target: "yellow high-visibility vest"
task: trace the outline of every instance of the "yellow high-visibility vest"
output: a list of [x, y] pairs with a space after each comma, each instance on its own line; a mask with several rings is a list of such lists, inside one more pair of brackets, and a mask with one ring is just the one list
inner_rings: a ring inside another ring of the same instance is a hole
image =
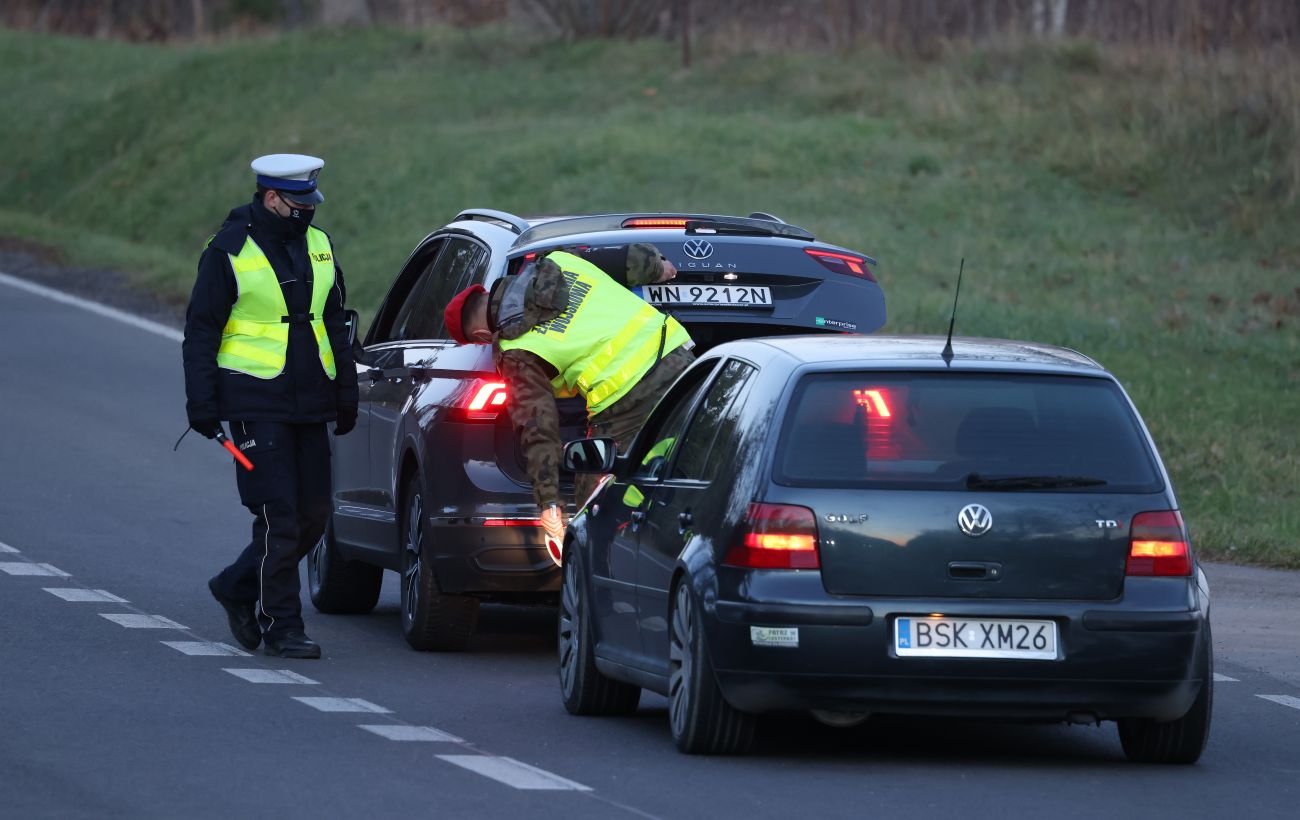
[[501, 340], [501, 349], [522, 349], [534, 353], [555, 367], [559, 374], [551, 382], [556, 396], [580, 394], [586, 399], [589, 416], [595, 416], [627, 394], [657, 361], [662, 338], [662, 356], [691, 341], [688, 333], [676, 319], [663, 314], [605, 274], [596, 265], [566, 252], [553, 252], [547, 257], [561, 268], [569, 287], [569, 301], [562, 315], [535, 327], [515, 340]]
[[[218, 366], [263, 379], [273, 379], [283, 372], [286, 363], [289, 333], [288, 310], [278, 278], [267, 257], [250, 236], [239, 254], [229, 256], [238, 287], [238, 296], [225, 327], [217, 356]], [[316, 338], [322, 368], [332, 381], [336, 376], [335, 360], [323, 319], [323, 313], [328, 295], [335, 282], [335, 270], [329, 238], [323, 231], [309, 226], [306, 237], [313, 275], [313, 288], [309, 322]]]

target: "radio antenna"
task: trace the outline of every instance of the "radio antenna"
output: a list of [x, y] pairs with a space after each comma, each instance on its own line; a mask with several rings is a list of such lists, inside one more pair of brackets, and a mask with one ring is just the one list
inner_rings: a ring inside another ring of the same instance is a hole
[[962, 257], [959, 267], [959, 274], [951, 317], [947, 335], [946, 345], [941, 354], [946, 365], [950, 365], [953, 358], [952, 337], [953, 332], [962, 276], [964, 269], [964, 257]]

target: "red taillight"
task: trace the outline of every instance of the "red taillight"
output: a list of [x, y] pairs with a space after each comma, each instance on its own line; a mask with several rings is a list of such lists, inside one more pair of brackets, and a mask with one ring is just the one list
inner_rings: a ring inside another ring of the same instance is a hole
[[642, 229], [651, 228], [685, 228], [688, 220], [685, 218], [629, 218], [622, 223], [622, 228], [638, 228]]
[[470, 384], [461, 401], [452, 407], [451, 415], [454, 420], [466, 422], [494, 421], [507, 403], [508, 397], [506, 382], [477, 379]]
[[856, 403], [863, 408], [866, 415], [866, 426], [865, 444], [869, 458], [878, 459], [899, 459], [902, 452], [901, 445], [894, 423], [894, 416], [889, 406], [895, 402], [892, 390], [876, 388], [853, 389], [853, 395]]
[[741, 526], [735, 543], [729, 549], [724, 559], [726, 565], [759, 569], [819, 569], [818, 533], [813, 511], [805, 507], [790, 505], [750, 503], [745, 521]]
[[1185, 528], [1180, 513], [1176, 511], [1141, 512], [1132, 519], [1130, 539], [1130, 551], [1127, 561], [1126, 574], [1132, 576], [1186, 576], [1191, 574], [1192, 566]]
[[829, 270], [834, 272], [854, 275], [863, 277], [873, 282], [877, 281], [869, 268], [867, 261], [864, 257], [810, 248], [806, 248], [804, 252], [811, 256]]
[[483, 525], [490, 527], [540, 527], [541, 523], [539, 519], [486, 519]]

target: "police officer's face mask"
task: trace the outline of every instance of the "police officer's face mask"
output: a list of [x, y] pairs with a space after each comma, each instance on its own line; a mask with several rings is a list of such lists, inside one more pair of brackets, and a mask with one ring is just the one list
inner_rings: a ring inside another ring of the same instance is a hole
[[314, 216], [314, 207], [303, 207], [286, 198], [281, 197], [278, 204], [284, 206], [282, 211], [278, 206], [276, 210], [278, 215], [290, 222], [298, 233], [305, 233], [311, 223]]

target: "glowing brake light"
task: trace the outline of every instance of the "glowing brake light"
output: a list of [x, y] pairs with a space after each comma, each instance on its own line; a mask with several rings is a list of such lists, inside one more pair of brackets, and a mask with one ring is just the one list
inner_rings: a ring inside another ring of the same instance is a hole
[[508, 402], [507, 386], [505, 382], [476, 379], [464, 394], [465, 398], [450, 409], [453, 420], [465, 422], [493, 421]]
[[490, 518], [484, 520], [484, 526], [493, 527], [541, 527], [540, 519], [494, 519]]
[[811, 256], [829, 270], [839, 273], [844, 273], [863, 277], [873, 282], [877, 281], [869, 269], [867, 261], [864, 257], [806, 247], [804, 252]]
[[685, 228], [688, 220], [685, 218], [629, 218], [622, 223], [622, 228], [637, 228], [641, 229], [654, 228]]
[[858, 404], [866, 408], [880, 418], [890, 418], [891, 414], [880, 389], [859, 390], [854, 389], [853, 394]]
[[732, 566], [760, 569], [819, 569], [818, 529], [812, 510], [801, 506], [776, 504], [750, 503], [746, 518], [739, 531], [737, 541], [727, 551], [723, 563]]
[[1130, 534], [1130, 549], [1125, 573], [1130, 576], [1186, 576], [1192, 573], [1192, 563], [1184, 523], [1178, 511], [1141, 512], [1132, 519]]

